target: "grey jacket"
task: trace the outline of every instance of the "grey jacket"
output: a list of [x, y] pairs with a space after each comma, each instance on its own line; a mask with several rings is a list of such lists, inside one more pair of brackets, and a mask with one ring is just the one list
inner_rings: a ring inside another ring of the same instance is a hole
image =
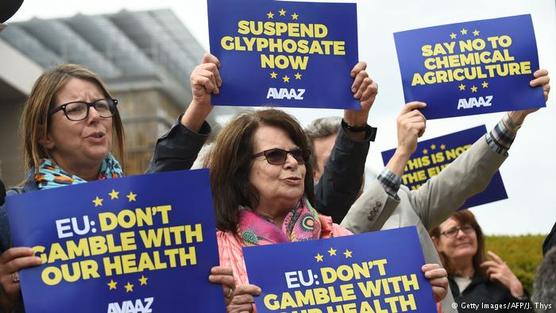
[[[437, 226], [449, 217], [456, 210], [462, 206], [466, 199], [484, 190], [493, 176], [506, 158], [489, 147], [483, 136], [467, 151], [461, 155], [438, 175], [432, 178], [416, 190], [409, 190], [406, 186], [401, 186], [398, 192], [398, 199], [392, 197], [387, 194], [378, 180], [371, 181], [367, 192], [363, 193], [351, 208], [341, 224], [343, 226], [355, 233], [398, 228], [416, 225], [426, 262], [441, 264], [439, 256], [429, 235], [427, 230]], [[452, 307], [453, 299], [450, 289], [442, 303], [443, 312], [458, 312]]]

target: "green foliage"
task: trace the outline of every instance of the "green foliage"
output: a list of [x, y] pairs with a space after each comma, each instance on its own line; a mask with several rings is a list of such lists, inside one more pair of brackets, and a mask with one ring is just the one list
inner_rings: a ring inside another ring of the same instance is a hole
[[542, 245], [545, 235], [525, 235], [523, 236], [486, 236], [485, 240], [486, 250], [491, 251], [498, 255], [505, 261], [531, 295], [533, 289], [532, 287], [535, 276], [536, 270], [542, 261]]

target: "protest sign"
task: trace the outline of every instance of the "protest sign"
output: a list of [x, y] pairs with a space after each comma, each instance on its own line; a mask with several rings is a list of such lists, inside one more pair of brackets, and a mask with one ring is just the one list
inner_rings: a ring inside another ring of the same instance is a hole
[[46, 190], [8, 197], [7, 202], [13, 245], [31, 247], [42, 260], [42, 265], [21, 271], [20, 276], [25, 308], [27, 313], [41, 312], [124, 313], [172, 312], [178, 309], [195, 312], [225, 312], [222, 287], [208, 282], [210, 268], [218, 264], [213, 207], [207, 170], [160, 173], [99, 181]]
[[535, 108], [546, 106], [542, 88], [531, 88], [529, 83], [533, 78], [533, 74], [539, 67], [534, 31], [530, 14], [509, 17], [452, 24], [400, 32], [394, 34], [404, 93], [406, 102], [415, 101], [427, 102], [427, 107], [422, 110], [427, 119], [431, 119]]
[[416, 229], [415, 226], [350, 236], [282, 244], [247, 247], [243, 249], [250, 283], [261, 287], [263, 293], [255, 299], [258, 313], [278, 312], [283, 313], [379, 312], [383, 313], [404, 312], [435, 312], [436, 308], [430, 284], [425, 278], [421, 270], [424, 260]]
[[[470, 148], [475, 141], [479, 140], [486, 132], [486, 127], [483, 125], [477, 127], [419, 142], [416, 149], [404, 169], [404, 173], [402, 177], [402, 184], [413, 190], [418, 188], [431, 178], [437, 175], [460, 155]], [[468, 199], [461, 208], [467, 208], [508, 198], [499, 170], [497, 171], [484, 191]], [[386, 165], [396, 150], [392, 149], [382, 152], [383, 163]]]
[[213, 96], [212, 101], [214, 105], [261, 106], [267, 105], [289, 107], [328, 108], [359, 108], [359, 104], [353, 97], [351, 90], [353, 79], [349, 74], [358, 60], [356, 3], [324, 3], [247, 0], [208, 0], [209, 28], [211, 53], [218, 57], [221, 63], [220, 73], [223, 80], [219, 95]]

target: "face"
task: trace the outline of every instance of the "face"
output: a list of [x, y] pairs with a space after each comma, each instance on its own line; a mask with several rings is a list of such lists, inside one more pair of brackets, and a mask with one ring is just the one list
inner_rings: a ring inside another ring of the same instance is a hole
[[478, 247], [477, 239], [475, 231], [471, 228], [467, 233], [462, 230], [459, 230], [454, 237], [449, 237], [441, 233], [454, 230], [454, 227], [462, 227], [461, 223], [452, 217], [440, 225], [440, 237], [436, 241], [438, 251], [443, 253], [450, 259], [466, 257], [470, 259], [477, 253]]
[[[41, 144], [48, 150], [54, 161], [64, 169], [73, 173], [78, 173], [85, 168], [98, 167], [111, 150], [112, 140], [112, 118], [101, 118], [95, 108], [91, 107], [87, 118], [80, 121], [72, 121], [67, 118], [62, 110], [55, 113], [50, 117], [50, 126], [47, 138], [41, 140]], [[53, 108], [70, 102], [81, 101], [90, 103], [106, 97], [100, 88], [95, 84], [86, 80], [71, 78], [58, 92], [55, 96]]]
[[325, 165], [329, 158], [331, 152], [335, 143], [337, 135], [335, 134], [327, 137], [318, 138], [313, 141], [314, 151], [316, 161], [316, 165], [314, 170], [313, 177], [316, 184], [322, 175], [323, 174]]
[[[304, 164], [299, 164], [290, 153], [288, 154], [284, 165], [275, 165], [269, 164], [264, 156], [257, 157], [253, 159], [249, 175], [249, 180], [253, 186], [257, 189], [260, 198], [259, 205], [256, 211], [282, 210], [286, 212], [292, 209], [295, 205], [304, 195], [304, 180], [306, 173], [306, 168]], [[298, 147], [290, 138], [286, 132], [279, 128], [271, 126], [261, 125], [255, 132], [253, 136], [254, 149], [253, 154], [255, 154], [270, 149], [277, 148], [289, 151]]]

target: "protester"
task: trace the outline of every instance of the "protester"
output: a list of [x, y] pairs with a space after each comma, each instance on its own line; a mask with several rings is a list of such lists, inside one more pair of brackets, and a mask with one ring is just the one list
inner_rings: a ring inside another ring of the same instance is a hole
[[[427, 231], [437, 226], [463, 205], [468, 198], [484, 190], [504, 160], [517, 132], [527, 115], [538, 109], [534, 109], [507, 113], [497, 125], [487, 134], [474, 143], [470, 148], [435, 176], [430, 179], [417, 190], [410, 190], [401, 184], [401, 178], [405, 165], [416, 148], [417, 140], [425, 130], [425, 117], [418, 111], [427, 104], [419, 102], [412, 102], [405, 106], [397, 119], [398, 139], [398, 146], [393, 156], [377, 179], [367, 182], [368, 188], [356, 201], [342, 222], [342, 226], [355, 233], [359, 233], [376, 230], [392, 229], [407, 226], [416, 226], [423, 251], [427, 263], [441, 263]], [[530, 83], [530, 87], [542, 87], [546, 100], [550, 89], [548, 73], [545, 69], [534, 72], [534, 78]], [[443, 313], [456, 312], [452, 305], [453, 301], [450, 294], [442, 302]]]
[[[374, 140], [376, 130], [367, 124], [368, 115], [377, 94], [377, 84], [369, 76], [364, 61], [355, 65], [350, 74], [353, 79], [351, 89], [355, 99], [359, 101], [361, 106], [359, 110], [344, 110], [344, 130], [341, 131], [334, 149], [332, 161], [334, 165], [332, 169], [321, 182], [315, 185], [316, 208], [319, 212], [331, 216], [338, 222], [342, 220], [361, 188], [361, 181], [352, 179], [352, 177], [362, 177], [370, 140]], [[206, 54], [203, 59], [202, 63], [195, 68], [191, 75], [191, 80], [193, 99], [188, 107], [186, 114], [179, 118], [195, 133], [184, 136], [191, 132], [179, 126], [160, 138], [150, 167], [150, 171], [164, 171], [188, 169], [192, 166], [193, 161], [183, 157], [199, 151], [210, 130], [210, 126], [204, 121], [212, 109], [211, 99], [212, 95], [218, 94], [223, 83], [219, 73], [220, 61], [212, 55]], [[198, 141], [192, 143], [193, 134]]]
[[[289, 115], [279, 110], [267, 109], [242, 114], [230, 122], [217, 137], [214, 147], [209, 158], [209, 165], [218, 230], [217, 235], [221, 266], [232, 268], [237, 287], [232, 293], [228, 308], [229, 312], [252, 311], [253, 296], [260, 294], [260, 287], [249, 284], [242, 252], [244, 246], [266, 245], [284, 242], [299, 241], [350, 235], [351, 233], [342, 227], [333, 223], [330, 217], [318, 214], [314, 207], [314, 196], [311, 164], [307, 139], [299, 124]], [[435, 296], [440, 299], [445, 294], [447, 283], [444, 276], [446, 272], [438, 265], [428, 264], [423, 267], [426, 276], [434, 286]]]
[[542, 246], [543, 251], [543, 255], [546, 255], [551, 248], [556, 247], [556, 223], [555, 223], [552, 228], [550, 232], [546, 237], [543, 243], [543, 248]]
[[[365, 164], [370, 141], [374, 141], [376, 134], [376, 128], [359, 129], [360, 134], [368, 130], [369, 134], [363, 138], [354, 138], [357, 132], [345, 122], [346, 115], [343, 119], [336, 117], [327, 117], [314, 120], [305, 130], [312, 148], [312, 161], [314, 165], [313, 178], [319, 192], [331, 194], [321, 198], [329, 202], [325, 203], [319, 202], [320, 198], [317, 198], [317, 208], [326, 207], [334, 208], [333, 212], [330, 212], [334, 222], [340, 222], [343, 218], [355, 200], [361, 193], [364, 186]], [[345, 169], [353, 168], [358, 170], [349, 172]], [[353, 177], [360, 177], [360, 179], [353, 179]], [[346, 164], [351, 164], [347, 168]]]
[[532, 306], [522, 284], [503, 260], [491, 251], [488, 252], [490, 259], [486, 259], [483, 233], [473, 214], [467, 210], [462, 210], [455, 213], [447, 220], [431, 230], [431, 236], [446, 268], [449, 276], [450, 287], [460, 312], [491, 312], [495, 310], [501, 312], [533, 312]]
[[[24, 160], [28, 173], [22, 186], [10, 189], [7, 195], [54, 188], [101, 179], [117, 178], [123, 175], [122, 167], [111, 152], [115, 149], [115, 154], [121, 158], [124, 154], [124, 131], [117, 105], [117, 100], [112, 97], [99, 77], [94, 73], [78, 65], [65, 64], [57, 67], [41, 75], [35, 83], [25, 106], [21, 121], [24, 140]], [[11, 247], [6, 207], [2, 204], [0, 212], [0, 308], [6, 312], [23, 312], [18, 272], [25, 268], [40, 265], [40, 259], [34, 255], [32, 249], [25, 247]], [[198, 151], [195, 147], [202, 147], [203, 135], [194, 133], [202, 127], [200, 122], [187, 124], [197, 116], [194, 106], [183, 115], [182, 122], [172, 128], [169, 133], [180, 133], [193, 148], [182, 148], [180, 157], [186, 165], [193, 163]], [[160, 167], [170, 166], [166, 163], [172, 160], [159, 160]], [[172, 138], [166, 138], [167, 146], [176, 146], [172, 142]], [[157, 151], [155, 155], [161, 155], [164, 151]], [[157, 149], [164, 150], [158, 145]], [[151, 171], [159, 170], [154, 167]]]

